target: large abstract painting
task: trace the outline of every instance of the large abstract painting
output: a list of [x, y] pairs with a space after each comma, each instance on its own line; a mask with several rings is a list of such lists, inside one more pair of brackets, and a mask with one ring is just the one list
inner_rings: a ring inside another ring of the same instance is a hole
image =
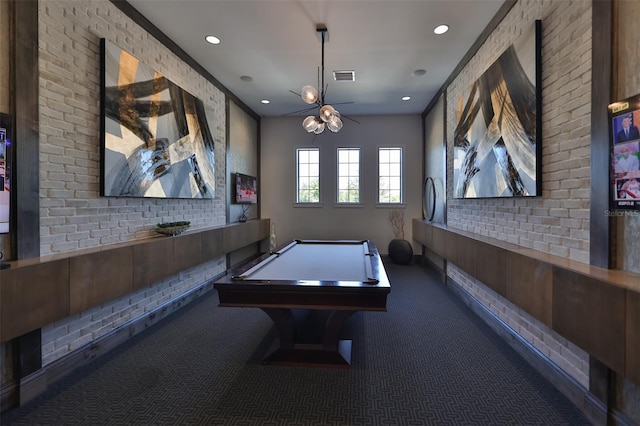
[[541, 195], [541, 149], [539, 141], [541, 128], [540, 73], [540, 21], [536, 21], [535, 25], [515, 41], [472, 85], [466, 99], [462, 97], [458, 101], [457, 124], [454, 133], [453, 161], [454, 165], [454, 198], [519, 197]]
[[114, 44], [103, 39], [101, 43], [102, 63], [102, 82], [101, 105], [102, 111], [101, 196], [170, 198], [215, 198], [215, 186], [214, 141], [209, 127], [204, 104], [198, 99]]

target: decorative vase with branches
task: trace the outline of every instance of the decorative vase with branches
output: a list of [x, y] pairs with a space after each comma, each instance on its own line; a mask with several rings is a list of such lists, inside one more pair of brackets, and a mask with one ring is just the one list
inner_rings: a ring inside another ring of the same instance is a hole
[[395, 209], [390, 211], [388, 218], [392, 229], [393, 234], [395, 239], [404, 240], [404, 210], [400, 209]]
[[395, 263], [400, 264], [409, 264], [413, 257], [413, 252], [411, 244], [404, 239], [404, 210], [400, 209], [395, 209], [390, 211], [388, 219], [393, 232], [394, 238], [389, 244], [388, 251], [390, 259]]

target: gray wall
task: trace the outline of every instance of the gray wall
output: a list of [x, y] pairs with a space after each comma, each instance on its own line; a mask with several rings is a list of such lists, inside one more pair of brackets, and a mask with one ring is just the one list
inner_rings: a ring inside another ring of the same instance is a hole
[[[425, 172], [425, 178], [430, 177], [434, 180], [434, 184], [436, 191], [436, 206], [432, 222], [446, 224], [446, 154], [445, 131], [445, 105], [444, 96], [441, 96], [437, 102], [424, 118], [425, 150], [424, 164]], [[426, 247], [424, 252], [427, 259], [443, 271], [444, 269], [444, 259], [427, 248]]]
[[[258, 122], [232, 101], [229, 101], [229, 139], [227, 149], [227, 158], [226, 173], [228, 185], [227, 186], [227, 198], [229, 201], [229, 213], [227, 219], [229, 223], [237, 222], [242, 212], [242, 206], [233, 204], [234, 190], [234, 179], [235, 173], [241, 173], [253, 176], [258, 176]], [[255, 220], [258, 216], [258, 210], [257, 205], [248, 206], [247, 217]]]
[[433, 178], [436, 190], [436, 207], [433, 222], [438, 223], [446, 223], [445, 213], [446, 199], [446, 150], [444, 128], [444, 97], [440, 97], [438, 101], [429, 112], [424, 121], [425, 131], [425, 178], [429, 177]]
[[[258, 138], [258, 122], [234, 102], [229, 100], [228, 116], [229, 124], [229, 138], [227, 146], [227, 160], [225, 173], [227, 185], [226, 189], [227, 193], [228, 206], [227, 223], [238, 222], [243, 210], [243, 205], [234, 204], [235, 190], [235, 173], [241, 173], [253, 176], [259, 176], [258, 159], [259, 145]], [[258, 251], [258, 247], [251, 245], [229, 254], [229, 266], [236, 265], [256, 255]], [[247, 219], [257, 219], [259, 215], [258, 205], [245, 205]]]
[[[394, 238], [388, 221], [389, 207], [376, 205], [377, 196], [377, 148], [385, 146], [402, 146], [404, 150], [404, 193], [405, 239], [413, 243], [415, 253], [421, 247], [411, 238], [411, 219], [421, 217], [422, 203], [422, 164], [421, 117], [417, 115], [398, 115], [394, 116], [370, 116], [354, 117], [360, 124], [346, 120], [343, 129], [338, 133], [327, 132], [316, 137], [305, 132], [301, 125], [303, 117], [269, 117], [261, 119], [261, 212], [263, 218], [269, 218], [275, 226], [278, 247], [294, 238], [329, 239], [369, 239], [374, 241], [382, 254], [386, 254], [389, 241]], [[335, 206], [336, 170], [336, 149], [341, 147], [359, 147], [361, 151], [361, 205], [357, 207]], [[300, 207], [295, 205], [296, 177], [295, 151], [303, 147], [320, 147], [321, 207]]]

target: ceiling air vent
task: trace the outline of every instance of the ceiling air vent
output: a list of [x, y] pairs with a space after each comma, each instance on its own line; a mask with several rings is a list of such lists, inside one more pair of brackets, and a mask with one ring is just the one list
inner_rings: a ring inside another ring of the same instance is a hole
[[333, 71], [334, 82], [335, 81], [355, 81], [355, 71], [351, 70], [349, 71]]

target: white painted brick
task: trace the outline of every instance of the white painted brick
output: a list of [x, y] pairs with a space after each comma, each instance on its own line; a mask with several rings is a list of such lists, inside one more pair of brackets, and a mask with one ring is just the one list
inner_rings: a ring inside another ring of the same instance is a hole
[[66, 218], [62, 217], [50, 217], [45, 220], [41, 220], [40, 222], [41, 230], [41, 234], [45, 234], [49, 235], [50, 234], [49, 229], [54, 226], [61, 225], [65, 223]]
[[524, 317], [520, 316], [519, 317], [523, 322], [526, 327], [527, 331], [532, 334], [531, 335], [540, 340], [545, 341], [545, 333], [533, 320], [532, 322], [530, 318], [526, 319]]
[[585, 263], [589, 263], [590, 259], [588, 250], [587, 250], [583, 248], [581, 249], [569, 249], [569, 256], [571, 259], [575, 259], [577, 261]]
[[[222, 172], [224, 163], [224, 94], [186, 66], [172, 53], [107, 2], [91, 1], [80, 3], [72, 1], [50, 1], [40, 6], [40, 108], [41, 150], [43, 154], [57, 154], [58, 158], [41, 156], [44, 171], [52, 171], [43, 176], [44, 188], [74, 189], [72, 196], [78, 199], [94, 199], [97, 206], [114, 206], [118, 204], [96, 197], [99, 183], [99, 112], [98, 37], [107, 37], [128, 50], [144, 56], [140, 58], [143, 62], [161, 64], [160, 71], [202, 99], [210, 109], [217, 111], [219, 116], [215, 126], [217, 166]], [[85, 245], [96, 245], [136, 238], [140, 225], [118, 224], [116, 219], [110, 219], [110, 227], [123, 227], [123, 233], [113, 233], [118, 237], [108, 240], [99, 234], [91, 235]], [[194, 225], [211, 226], [224, 223], [224, 210], [218, 208], [216, 216], [191, 212], [188, 217], [196, 219]], [[73, 245], [54, 244], [49, 240], [42, 240], [41, 253], [72, 249]], [[46, 168], [46, 164], [68, 164], [64, 172]], [[183, 209], [207, 209], [206, 203], [186, 204]], [[68, 191], [47, 195], [54, 198], [69, 198]], [[44, 210], [43, 223], [48, 215], [60, 214], [60, 210]], [[154, 200], [134, 200], [135, 205], [153, 204]], [[218, 192], [224, 193], [224, 178], [218, 180]], [[172, 211], [167, 211], [162, 217], [171, 220]], [[113, 33], [118, 28], [127, 34]], [[173, 199], [169, 204], [182, 204]], [[97, 224], [99, 219], [94, 215]]]
[[68, 347], [69, 351], [73, 351], [78, 349], [90, 343], [93, 339], [93, 338], [92, 334], [86, 334], [75, 340], [71, 342], [70, 342]]
[[79, 249], [81, 247], [80, 244], [81, 241], [85, 241], [89, 240], [90, 236], [90, 232], [86, 231], [85, 232], [81, 232], [77, 230], [76, 232], [72, 234], [67, 236], [68, 240], [71, 241], [76, 241]]
[[[46, 345], [53, 344], [54, 341], [65, 335], [69, 333], [69, 328], [67, 324], [57, 327], [51, 325], [43, 328], [42, 331], [42, 343]], [[53, 350], [53, 348], [50, 349]]]
[[447, 273], [455, 282], [459, 284], [469, 293], [473, 295], [516, 332], [580, 383], [588, 385], [589, 357], [585, 352], [514, 305], [451, 263]]
[[78, 250], [79, 246], [77, 242], [64, 242], [66, 243], [62, 243], [52, 244], [51, 246], [52, 252], [64, 252]]
[[81, 337], [81, 334], [79, 329], [72, 332], [70, 332], [66, 334], [58, 339], [54, 341], [54, 347], [57, 349], [64, 348], [62, 347], [67, 348], [68, 346], [71, 342], [76, 340]]
[[50, 231], [50, 228], [46, 228], [45, 230], [48, 234], [45, 236], [41, 235], [41, 240], [46, 241], [51, 245], [64, 242], [66, 236], [64, 235], [49, 235]]
[[131, 306], [131, 303], [130, 298], [125, 296], [111, 303], [110, 306], [112, 312], [121, 312], [127, 309]]
[[[461, 96], [478, 76], [515, 37], [523, 28], [535, 19], [543, 18], [543, 161], [543, 194], [542, 205], [536, 201], [537, 210], [526, 214], [543, 217], [549, 214], [559, 217], [574, 217], [573, 211], [551, 203], [568, 198], [585, 201], [581, 207], [574, 207], [588, 210], [590, 173], [588, 163], [590, 152], [590, 75], [591, 11], [589, 2], [521, 2], [517, 3], [479, 51], [448, 88], [448, 98], [454, 100]], [[513, 232], [524, 223], [537, 223], [533, 217], [523, 218], [518, 216], [515, 220], [499, 224], [505, 228], [501, 231], [489, 228], [490, 222], [487, 215], [478, 216], [473, 208], [473, 204], [483, 204], [483, 209], [497, 211], [513, 202], [494, 198], [488, 201], [456, 200], [451, 195], [453, 180], [449, 175], [448, 180], [448, 211], [456, 209], [458, 214], [448, 216], [448, 226], [459, 227], [463, 222], [466, 230], [482, 235], [489, 235], [527, 247], [545, 251], [549, 248], [540, 242], [544, 235], [526, 234]], [[448, 102], [447, 127], [448, 139], [452, 141], [452, 130], [455, 126], [455, 110], [457, 102]], [[570, 252], [573, 259], [584, 259], [588, 253], [588, 238], [581, 250]], [[586, 221], [566, 223], [573, 230], [589, 229], [588, 216]], [[453, 164], [448, 155], [449, 174]]]
[[61, 358], [69, 353], [69, 346], [64, 346], [50, 351], [43, 351], [42, 363], [44, 367], [45, 366], [58, 359]]

